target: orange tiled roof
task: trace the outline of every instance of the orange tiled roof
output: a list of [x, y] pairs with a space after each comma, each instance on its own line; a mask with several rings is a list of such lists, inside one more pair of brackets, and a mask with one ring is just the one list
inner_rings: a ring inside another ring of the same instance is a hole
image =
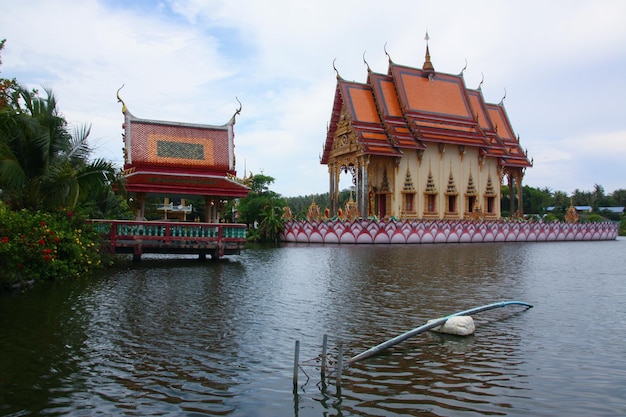
[[[366, 153], [398, 155], [408, 148], [423, 149], [430, 142], [478, 147], [483, 155], [498, 157], [503, 165], [526, 167], [531, 165], [516, 139], [503, 106], [486, 103], [480, 90], [467, 89], [462, 76], [435, 72], [433, 68], [419, 69], [398, 65], [390, 61], [387, 75], [369, 72], [366, 83], [349, 82], [338, 77], [331, 121], [321, 162], [327, 163], [341, 109], [345, 105], [352, 126]], [[374, 132], [377, 140], [372, 142]]]
[[370, 73], [369, 79], [379, 111], [383, 118], [383, 123], [392, 144], [400, 149], [424, 149], [425, 147], [418, 139], [407, 123], [396, 93], [396, 89], [393, 78], [388, 75]]
[[228, 171], [233, 169], [232, 142], [233, 132], [231, 122], [221, 126], [214, 126], [141, 119], [135, 117], [127, 111], [125, 116], [127, 165], [150, 165], [174, 167], [198, 167]]
[[132, 115], [128, 110], [124, 110], [125, 120], [125, 162], [124, 166], [127, 191], [133, 192], [202, 195], [245, 196], [249, 192], [249, 188], [230, 179], [229, 175], [236, 175], [235, 167], [233, 134], [234, 116], [228, 123], [218, 126], [141, 119]]
[[394, 147], [385, 131], [384, 125], [380, 118], [371, 85], [358, 83], [341, 81], [339, 86], [342, 102], [346, 104], [346, 110], [350, 118], [352, 125], [361, 144], [365, 152], [371, 154], [395, 156], [401, 155], [400, 151]]
[[501, 104], [487, 104], [486, 107], [490, 118], [493, 124], [497, 135], [505, 149], [506, 153], [504, 166], [528, 167], [532, 166], [514, 133], [503, 105]]

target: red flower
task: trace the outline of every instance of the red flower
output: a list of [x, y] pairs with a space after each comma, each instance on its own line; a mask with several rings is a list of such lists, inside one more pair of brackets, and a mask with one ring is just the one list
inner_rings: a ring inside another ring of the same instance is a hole
[[37, 242], [41, 245], [44, 245], [45, 244], [45, 240], [43, 239], [41, 239]]
[[17, 265], [19, 269], [22, 269], [23, 268], [23, 264], [20, 262], [21, 263], [17, 263], [19, 264]]
[[2, 238], [2, 242], [4, 243], [8, 243], [9, 241], [9, 237], [6, 236]]

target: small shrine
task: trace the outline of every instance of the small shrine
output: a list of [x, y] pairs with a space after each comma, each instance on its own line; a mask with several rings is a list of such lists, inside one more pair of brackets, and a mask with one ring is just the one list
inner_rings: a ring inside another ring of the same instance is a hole
[[[234, 143], [234, 125], [241, 106], [236, 111], [228, 122], [222, 125], [210, 125], [143, 119], [133, 115], [119, 96], [118, 89], [118, 101], [122, 103], [123, 125], [125, 189], [135, 211], [137, 220], [144, 220], [146, 195], [161, 198], [163, 202], [156, 209], [163, 214], [163, 220], [182, 221], [199, 220], [201, 214], [204, 222], [220, 222], [219, 216], [225, 204], [232, 199], [246, 196], [250, 189], [236, 178]], [[196, 208], [186, 204], [186, 199], [202, 197], [204, 204], [204, 211], [192, 219], [188, 217]]]

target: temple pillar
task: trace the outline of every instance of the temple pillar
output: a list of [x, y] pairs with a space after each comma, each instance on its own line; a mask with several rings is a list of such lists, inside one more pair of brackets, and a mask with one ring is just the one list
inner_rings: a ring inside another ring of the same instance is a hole
[[368, 174], [366, 163], [362, 162], [361, 167], [361, 179], [360, 196], [361, 206], [359, 210], [361, 217], [366, 218], [368, 215], [369, 209]]
[[523, 218], [524, 214], [523, 205], [523, 197], [522, 182], [523, 174], [521, 171], [517, 171], [516, 174], [516, 181], [515, 181], [517, 192], [517, 213], [518, 217]]
[[136, 195], [137, 199], [137, 203], [136, 220], [139, 221], [144, 221], [145, 219], [145, 193], [137, 193]]
[[328, 163], [329, 179], [329, 185], [330, 213], [332, 217], [337, 213], [338, 209], [338, 196], [339, 178], [339, 174], [336, 163]]
[[217, 221], [214, 214], [215, 214], [215, 204], [214, 197], [210, 196], [206, 196], [204, 197], [205, 209], [205, 222], [213, 223]]
[[509, 192], [509, 209], [510, 217], [512, 217], [515, 212], [515, 198], [514, 177], [513, 179], [512, 173], [508, 172], [507, 175], [508, 184]]

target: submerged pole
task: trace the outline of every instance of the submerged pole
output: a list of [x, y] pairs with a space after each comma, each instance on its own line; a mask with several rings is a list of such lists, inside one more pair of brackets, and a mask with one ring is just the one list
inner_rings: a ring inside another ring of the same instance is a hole
[[342, 371], [343, 365], [343, 344], [339, 344], [338, 359], [337, 372], [336, 379], [337, 393], [340, 394], [341, 390]]
[[327, 360], [327, 342], [328, 338], [327, 334], [324, 334], [323, 339], [322, 353], [321, 362], [321, 376], [323, 380], [326, 374]]
[[357, 361], [365, 359], [374, 355], [409, 338], [446, 323], [449, 318], [457, 316], [464, 316], [484, 311], [509, 305], [522, 305], [528, 308], [532, 308], [534, 305], [519, 301], [507, 301], [490, 304], [455, 313], [442, 318], [437, 319], [393, 338], [369, 349], [357, 355], [346, 361], [348, 365]]
[[297, 389], [298, 379], [299, 355], [300, 341], [296, 339], [295, 344], [294, 364], [293, 369], [293, 387], [294, 393]]

